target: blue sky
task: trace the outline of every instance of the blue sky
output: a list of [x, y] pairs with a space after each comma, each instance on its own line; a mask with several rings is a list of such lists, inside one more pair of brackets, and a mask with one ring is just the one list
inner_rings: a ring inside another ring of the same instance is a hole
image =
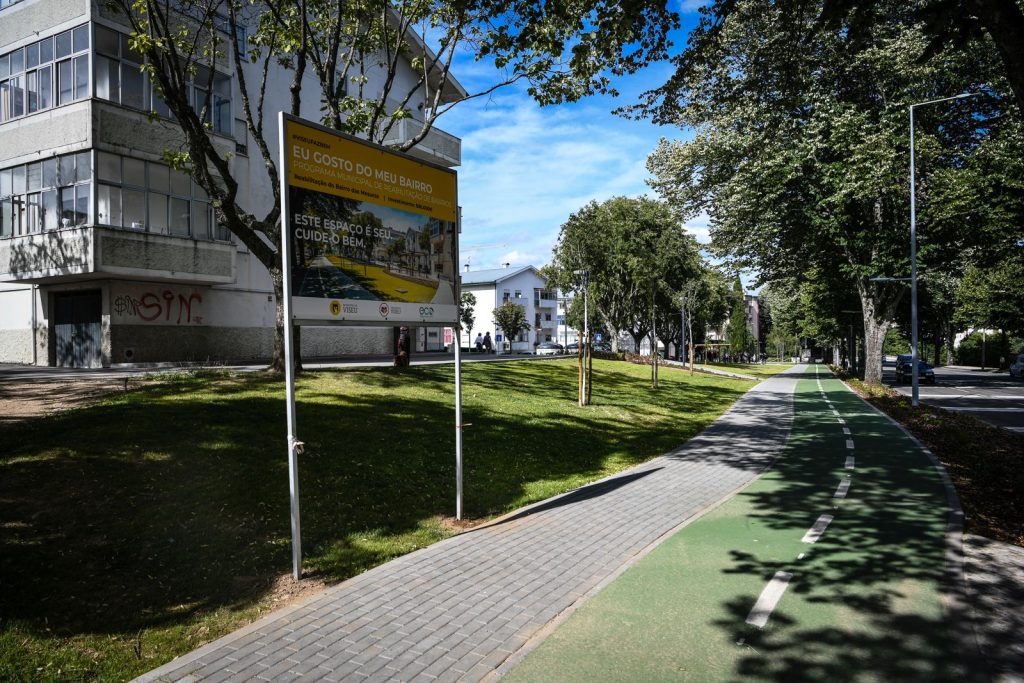
[[[620, 92], [620, 97], [591, 97], [574, 104], [540, 107], [526, 93], [524, 87], [512, 86], [498, 91], [489, 98], [461, 103], [438, 120], [438, 126], [462, 139], [462, 165], [459, 169], [459, 202], [463, 209], [461, 261], [469, 260], [473, 270], [496, 267], [503, 263], [540, 266], [548, 262], [562, 222], [591, 200], [602, 201], [616, 195], [656, 195], [647, 184], [646, 160], [661, 138], [686, 139], [687, 133], [677, 128], [656, 126], [647, 121], [628, 120], [610, 113], [617, 107], [634, 103], [640, 93], [663, 84], [671, 71], [668, 64], [655, 64], [640, 73], [616, 79], [613, 84]], [[464, 59], [452, 69], [456, 76], [471, 93], [496, 81], [497, 73], [489, 65]], [[674, 39], [677, 52], [697, 17], [695, 0], [684, 0], [680, 10], [683, 26]], [[707, 242], [706, 217], [699, 217], [686, 224], [700, 242]]]

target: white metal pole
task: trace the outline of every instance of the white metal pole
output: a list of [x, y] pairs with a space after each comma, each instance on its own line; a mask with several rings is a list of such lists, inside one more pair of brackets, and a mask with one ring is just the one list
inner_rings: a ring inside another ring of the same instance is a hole
[[914, 131], [914, 105], [910, 105], [909, 109], [910, 121], [910, 225], [911, 259], [911, 320], [912, 347], [911, 352], [912, 374], [912, 406], [916, 408], [919, 404], [918, 334], [917, 270], [916, 263], [916, 207]]
[[461, 341], [461, 320], [455, 322], [455, 394], [456, 428], [455, 432], [456, 450], [456, 519], [461, 521], [463, 510], [463, 455], [462, 438], [463, 428], [462, 405]]
[[285, 122], [284, 112], [279, 112], [279, 119], [280, 181], [281, 211], [280, 226], [283, 294], [287, 435], [292, 542], [293, 579], [297, 581], [301, 579], [301, 566], [302, 562], [298, 470], [297, 457], [302, 445], [296, 438], [296, 418], [292, 307], [291, 260], [290, 236], [288, 232], [289, 199], [288, 194], [288, 167], [286, 149]]
[[584, 334], [583, 347], [584, 351], [583, 356], [583, 367], [582, 400], [581, 405], [588, 405], [587, 388], [587, 362], [589, 351], [589, 334], [588, 295], [589, 274], [587, 271], [584, 275]]

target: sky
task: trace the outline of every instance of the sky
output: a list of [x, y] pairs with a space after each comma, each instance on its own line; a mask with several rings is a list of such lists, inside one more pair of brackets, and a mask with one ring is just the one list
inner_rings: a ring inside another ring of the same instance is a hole
[[[549, 262], [561, 225], [575, 212], [594, 199], [599, 202], [615, 196], [657, 196], [647, 182], [646, 160], [661, 138], [688, 139], [689, 133], [676, 127], [658, 127], [648, 121], [629, 120], [612, 114], [614, 108], [635, 103], [640, 94], [663, 84], [672, 71], [668, 64], [655, 64], [637, 74], [613, 79], [613, 86], [620, 91], [620, 97], [596, 96], [571, 104], [540, 107], [525, 91], [525, 87], [511, 86], [497, 91], [489, 98], [460, 103], [438, 120], [438, 127], [462, 139], [462, 164], [459, 171], [459, 200], [463, 213], [460, 257], [464, 265], [468, 260], [473, 270], [499, 267], [503, 264], [541, 266]], [[464, 58], [453, 65], [453, 73], [470, 93], [492, 84], [498, 75], [489, 65]], [[683, 27], [673, 38], [678, 52], [697, 16], [698, 0], [686, 0], [677, 7]], [[706, 215], [688, 222], [686, 227], [702, 244], [708, 241]]]

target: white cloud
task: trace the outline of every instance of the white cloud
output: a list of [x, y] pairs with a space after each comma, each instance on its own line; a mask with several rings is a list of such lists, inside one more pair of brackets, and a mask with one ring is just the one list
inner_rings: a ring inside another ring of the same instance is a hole
[[680, 12], [684, 14], [694, 14], [707, 4], [705, 0], [680, 0], [679, 5]]
[[496, 267], [505, 260], [515, 265], [542, 265], [549, 260], [561, 223], [591, 200], [601, 201], [617, 195], [653, 194], [647, 186], [646, 158], [664, 131], [649, 124], [624, 120], [593, 104], [542, 108], [520, 93], [496, 96], [485, 102], [461, 105], [443, 119], [443, 128], [462, 137], [463, 166], [459, 169], [459, 200], [463, 208], [463, 240], [464, 245], [509, 243], [513, 251], [486, 250], [473, 255], [473, 268]]

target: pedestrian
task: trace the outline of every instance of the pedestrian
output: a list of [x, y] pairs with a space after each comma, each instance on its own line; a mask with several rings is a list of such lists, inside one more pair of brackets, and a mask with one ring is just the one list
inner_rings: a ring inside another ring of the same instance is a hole
[[474, 342], [477, 353], [482, 353], [484, 344], [484, 337], [479, 332]]
[[489, 354], [492, 352], [492, 341], [490, 332], [488, 331], [485, 335], [483, 341], [483, 345], [486, 353]]

